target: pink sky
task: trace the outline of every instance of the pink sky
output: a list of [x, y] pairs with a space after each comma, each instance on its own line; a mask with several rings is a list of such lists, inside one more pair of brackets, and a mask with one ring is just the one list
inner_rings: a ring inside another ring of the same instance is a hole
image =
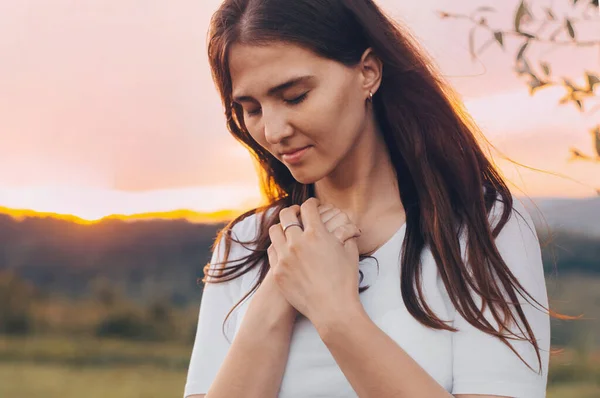
[[[205, 41], [208, 19], [221, 1], [211, 0], [194, 1], [90, 0], [84, 2], [72, 0], [34, 1], [0, 0], [0, 206], [69, 213], [93, 218], [112, 213], [129, 213], [187, 208], [209, 211], [224, 207], [247, 206], [257, 196], [257, 183], [250, 157], [226, 132], [219, 99], [212, 83], [205, 54]], [[410, 2], [388, 0], [379, 2], [385, 9], [408, 25], [459, 93], [489, 139], [511, 158], [532, 167], [564, 174], [577, 182], [509, 166], [499, 160], [502, 170], [526, 193], [533, 196], [589, 196], [600, 186], [600, 164], [566, 163], [570, 145], [591, 153], [591, 135], [586, 131], [598, 122], [599, 113], [582, 115], [572, 106], [557, 106], [563, 90], [554, 88], [529, 98], [526, 86], [511, 72], [512, 58], [520, 42], [508, 40], [506, 54], [496, 47], [490, 48], [477, 63], [471, 63], [467, 48], [467, 22], [440, 20], [433, 11], [468, 12], [481, 5], [498, 5], [496, 1], [425, 0]], [[596, 50], [556, 50], [547, 56], [557, 74], [583, 75], [583, 70], [598, 70], [599, 57]], [[517, 0], [505, 0], [492, 23], [509, 26]]]

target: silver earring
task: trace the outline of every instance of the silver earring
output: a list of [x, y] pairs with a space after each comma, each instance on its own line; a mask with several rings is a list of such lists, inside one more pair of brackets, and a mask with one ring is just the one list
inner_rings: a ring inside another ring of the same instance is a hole
[[372, 102], [373, 98], [373, 94], [370, 90], [369, 92], [369, 101]]

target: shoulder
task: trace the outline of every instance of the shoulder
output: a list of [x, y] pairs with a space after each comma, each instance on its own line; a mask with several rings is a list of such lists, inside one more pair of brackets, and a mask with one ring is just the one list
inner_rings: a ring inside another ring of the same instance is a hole
[[[529, 293], [534, 295], [536, 299], [546, 303], [546, 297], [543, 261], [541, 247], [533, 220], [527, 208], [523, 203], [521, 199], [513, 195], [513, 205], [507, 221], [502, 227], [495, 239], [495, 246], [509, 270]], [[496, 226], [502, 215], [504, 204], [498, 201], [490, 215], [492, 219], [492, 229]]]
[[243, 241], [247, 241], [254, 240], [258, 236], [260, 223], [260, 214], [255, 213], [249, 215], [242, 219], [226, 227], [225, 229], [231, 229], [231, 233], [235, 239]]
[[[512, 202], [512, 206], [508, 215], [508, 219], [499, 232], [496, 240], [504, 241], [509, 240], [523, 240], [523, 243], [534, 244], [535, 246], [538, 242], [538, 238], [535, 225], [532, 217], [529, 211], [523, 202], [523, 200], [511, 193]], [[489, 214], [488, 220], [493, 231], [498, 225], [502, 218], [506, 204], [498, 197]]]
[[[258, 210], [254, 209], [254, 213], [249, 214], [244, 217], [240, 216], [221, 229], [216, 238], [213, 248], [213, 258], [224, 258], [227, 245], [229, 248], [229, 252], [227, 256], [228, 262], [241, 260], [246, 257], [257, 248], [257, 241], [261, 234], [261, 228], [267, 223], [266, 217], [270, 217], [273, 213], [273, 207], [266, 210]], [[233, 239], [225, 239], [227, 234]]]
[[231, 229], [231, 233], [237, 240], [244, 241], [251, 241], [257, 239], [260, 235], [262, 226], [265, 225], [266, 218], [271, 217], [275, 211], [275, 207], [270, 207], [265, 210], [253, 209], [254, 213], [251, 214], [242, 219], [231, 226], [231, 224], [225, 227], [224, 229]]
[[[511, 193], [512, 205], [510, 211], [506, 216], [506, 221], [501, 224], [507, 204], [500, 195], [497, 196], [487, 217], [490, 229], [493, 237], [494, 253], [488, 253], [488, 258], [500, 256], [510, 271], [518, 278], [543, 280], [543, 265], [541, 247], [533, 220], [527, 208], [522, 201], [524, 200]], [[462, 226], [459, 240], [462, 256], [470, 272], [473, 265], [469, 260], [469, 241], [468, 227]], [[471, 240], [479, 238], [471, 236]]]
[[[500, 229], [495, 236], [495, 240], [502, 239], [506, 239], [523, 237], [537, 239], [537, 235], [534, 222], [529, 211], [522, 201], [523, 200], [512, 193], [510, 195], [511, 201], [510, 210], [506, 216], [506, 220], [503, 224], [502, 222], [505, 211], [508, 205], [500, 194], [497, 195], [487, 216], [488, 225], [493, 233], [502, 223]], [[468, 228], [466, 224], [460, 225], [460, 240], [463, 245], [468, 237]]]

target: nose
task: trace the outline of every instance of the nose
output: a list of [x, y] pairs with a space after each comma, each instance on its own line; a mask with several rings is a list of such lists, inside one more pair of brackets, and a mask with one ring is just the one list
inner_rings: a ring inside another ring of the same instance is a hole
[[284, 112], [272, 112], [266, 113], [263, 109], [264, 131], [265, 139], [269, 144], [274, 145], [279, 144], [283, 140], [293, 134], [293, 129], [287, 120]]

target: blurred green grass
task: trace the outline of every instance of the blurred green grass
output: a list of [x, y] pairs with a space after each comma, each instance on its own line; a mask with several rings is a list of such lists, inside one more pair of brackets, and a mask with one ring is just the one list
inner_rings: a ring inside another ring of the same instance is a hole
[[0, 363], [0, 397], [7, 398], [82, 398], [153, 398], [182, 397], [185, 380], [185, 373], [181, 370], [170, 370], [144, 365], [132, 366], [90, 367], [81, 367], [56, 364], [38, 364], [37, 363]]
[[600, 381], [596, 382], [588, 382], [568, 383], [550, 387], [547, 391], [547, 398], [596, 398], [600, 397]]
[[144, 342], [86, 337], [39, 336], [23, 337], [10, 337], [2, 336], [0, 340], [0, 397], [5, 398], [72, 398], [85, 396], [87, 398], [126, 398], [182, 397], [191, 346], [175, 342]]
[[[90, 398], [102, 397], [123, 398], [182, 397], [191, 345], [175, 342], [142, 342], [84, 337], [75, 338], [39, 336], [35, 337], [0, 337], [0, 398], [79, 398], [83, 396]], [[581, 358], [576, 351], [568, 350], [557, 356], [552, 356], [547, 397], [554, 398], [600, 398], [600, 353]]]
[[43, 336], [15, 337], [0, 336], [0, 363], [15, 362], [19, 363], [28, 362], [39, 364], [49, 363], [54, 364], [77, 366], [99, 367], [127, 365], [132, 366], [150, 365], [161, 368], [182, 370], [187, 368], [192, 347], [178, 342], [160, 342], [124, 340], [88, 337]]

